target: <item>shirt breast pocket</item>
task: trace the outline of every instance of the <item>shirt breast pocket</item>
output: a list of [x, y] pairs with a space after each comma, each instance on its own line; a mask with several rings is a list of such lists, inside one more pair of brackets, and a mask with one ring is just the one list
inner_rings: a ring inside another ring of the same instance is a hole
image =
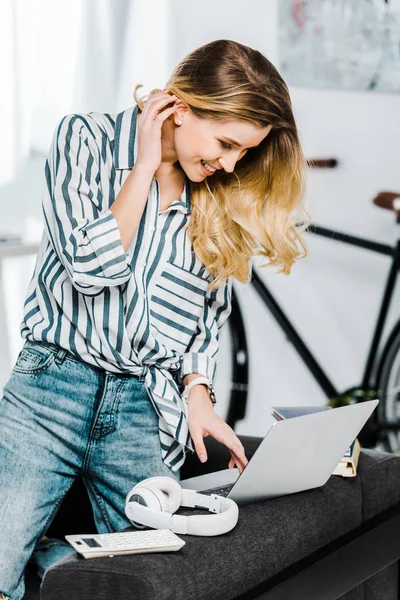
[[154, 334], [157, 340], [167, 347], [182, 353], [186, 350], [196, 329], [204, 307], [205, 297], [209, 284], [207, 280], [171, 262], [167, 262], [157, 281], [150, 299], [150, 310], [152, 326], [155, 330]]

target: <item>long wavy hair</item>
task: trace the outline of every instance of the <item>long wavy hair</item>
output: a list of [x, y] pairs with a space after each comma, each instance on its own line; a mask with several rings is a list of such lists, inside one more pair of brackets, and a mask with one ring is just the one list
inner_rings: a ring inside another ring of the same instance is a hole
[[[301, 235], [310, 223], [310, 216], [304, 206], [306, 165], [293, 113], [288, 87], [273, 64], [260, 52], [234, 41], [222, 39], [205, 44], [189, 54], [176, 66], [168, 80], [164, 90], [178, 96], [199, 118], [220, 120], [231, 119], [245, 120], [262, 127], [272, 126], [270, 133], [257, 147], [250, 149], [236, 164], [234, 172], [228, 174], [222, 169], [202, 182], [191, 182], [191, 213], [188, 230], [194, 251], [214, 277], [209, 289], [216, 289], [230, 276], [245, 284], [251, 280], [251, 259], [255, 256], [265, 256], [269, 260], [258, 267], [272, 267], [278, 272], [288, 275], [294, 262], [308, 255], [307, 247]], [[141, 85], [136, 85], [133, 97], [142, 111], [145, 102], [135, 94]], [[153, 89], [149, 95], [161, 90]]]

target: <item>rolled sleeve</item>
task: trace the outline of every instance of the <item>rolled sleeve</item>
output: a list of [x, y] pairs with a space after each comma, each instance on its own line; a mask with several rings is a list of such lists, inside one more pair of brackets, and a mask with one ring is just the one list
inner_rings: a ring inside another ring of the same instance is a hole
[[127, 255], [124, 251], [118, 225], [112, 212], [108, 209], [102, 216], [82, 229], [83, 239], [73, 258], [73, 270], [75, 281], [82, 283], [95, 285], [100, 283], [104, 286], [110, 286], [123, 283], [131, 276], [131, 268], [127, 261]]
[[[107, 170], [102, 158], [101, 142], [93, 131], [95, 124], [91, 123], [87, 115], [83, 116], [74, 114], [65, 116], [56, 129], [45, 169], [47, 184], [43, 198], [43, 209], [46, 227], [53, 248], [65, 268], [74, 287], [83, 294], [94, 295], [102, 291], [107, 286], [115, 286], [125, 283], [130, 277], [132, 273], [127, 254], [124, 250], [117, 222], [113, 214], [109, 209], [107, 199], [103, 197], [103, 185], [107, 176]], [[110, 181], [106, 183], [107, 193]]]
[[228, 318], [232, 309], [232, 286], [233, 280], [230, 276], [220, 287], [207, 293], [202, 314], [198, 324], [197, 329], [186, 352], [181, 356], [181, 363], [178, 380], [179, 384], [183, 386], [183, 377], [188, 374], [195, 373], [206, 376], [214, 383], [217, 365], [216, 358], [219, 348], [219, 337], [221, 328]]

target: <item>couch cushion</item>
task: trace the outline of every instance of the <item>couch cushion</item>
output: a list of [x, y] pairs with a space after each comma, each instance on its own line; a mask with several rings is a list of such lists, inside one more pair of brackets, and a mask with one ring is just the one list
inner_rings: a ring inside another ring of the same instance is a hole
[[[157, 598], [167, 600], [200, 600], [204, 599], [229, 600], [269, 579], [290, 565], [358, 526], [365, 520], [400, 501], [400, 458], [389, 454], [362, 449], [360, 458], [359, 475], [355, 478], [343, 478], [332, 476], [323, 487], [279, 498], [263, 501], [240, 507], [239, 521], [235, 529], [225, 535], [213, 537], [181, 536], [187, 543], [178, 553], [145, 554], [87, 560], [76, 554], [56, 564], [46, 573], [41, 590], [43, 600], [74, 598], [80, 600], [115, 597], [121, 600], [128, 600]], [[199, 509], [179, 509], [178, 514], [205, 514]], [[214, 465], [211, 445], [207, 445], [210, 464]], [[225, 457], [219, 468], [226, 468]], [[252, 437], [253, 451], [258, 446]], [[247, 447], [242, 438], [248, 456]]]

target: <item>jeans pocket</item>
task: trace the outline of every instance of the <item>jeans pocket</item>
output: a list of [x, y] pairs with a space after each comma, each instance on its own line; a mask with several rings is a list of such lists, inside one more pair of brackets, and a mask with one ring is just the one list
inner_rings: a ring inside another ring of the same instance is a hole
[[25, 374], [33, 374], [40, 373], [47, 369], [53, 362], [57, 354], [51, 349], [39, 343], [27, 340], [24, 346], [18, 356], [13, 371], [14, 373]]

